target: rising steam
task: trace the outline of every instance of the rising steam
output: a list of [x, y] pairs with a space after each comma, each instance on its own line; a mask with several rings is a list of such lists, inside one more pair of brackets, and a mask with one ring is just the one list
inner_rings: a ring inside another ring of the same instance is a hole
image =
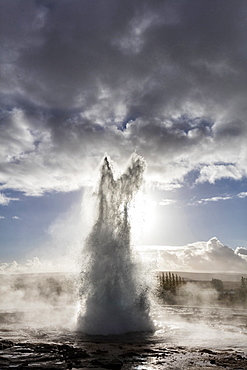
[[153, 327], [149, 314], [149, 306], [146, 286], [138, 280], [137, 266], [133, 261], [130, 246], [130, 230], [129, 209], [131, 201], [141, 186], [146, 165], [143, 158], [134, 154], [126, 171], [119, 178], [115, 179], [111, 162], [105, 157], [101, 168], [100, 179], [97, 196], [98, 210], [96, 221], [89, 236], [86, 241], [85, 250], [88, 259], [85, 270], [82, 275], [82, 297], [81, 308], [78, 319], [78, 330], [85, 333], [105, 335], [139, 331], [150, 331]]

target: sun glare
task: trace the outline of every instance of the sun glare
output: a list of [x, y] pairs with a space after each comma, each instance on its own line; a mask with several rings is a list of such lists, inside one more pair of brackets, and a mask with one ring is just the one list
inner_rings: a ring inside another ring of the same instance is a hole
[[134, 201], [130, 208], [130, 217], [132, 236], [132, 240], [133, 244], [138, 244], [144, 242], [145, 236], [150, 234], [154, 229], [156, 221], [157, 215], [157, 207], [158, 203], [150, 198], [149, 198], [142, 193], [136, 194], [136, 196]]

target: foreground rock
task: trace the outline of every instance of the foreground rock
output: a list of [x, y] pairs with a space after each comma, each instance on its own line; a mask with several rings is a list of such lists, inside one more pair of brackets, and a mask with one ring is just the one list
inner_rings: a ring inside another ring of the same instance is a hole
[[159, 343], [155, 344], [149, 341], [135, 342], [105, 342], [101, 339], [97, 341], [91, 341], [61, 344], [62, 343], [53, 343], [17, 342], [10, 340], [0, 340], [0, 369], [4, 370], [9, 368], [20, 369], [50, 369], [117, 369], [128, 370], [135, 369], [178, 369], [182, 370], [189, 369], [193, 370], [200, 369], [235, 369], [242, 370], [247, 369], [247, 354], [243, 352], [231, 350], [213, 350], [201, 348], [167, 347]]

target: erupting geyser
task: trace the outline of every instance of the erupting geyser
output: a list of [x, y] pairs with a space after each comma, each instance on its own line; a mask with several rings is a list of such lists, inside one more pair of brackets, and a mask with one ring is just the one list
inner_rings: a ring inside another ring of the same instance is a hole
[[149, 331], [153, 329], [153, 325], [149, 315], [149, 304], [147, 296], [147, 288], [138, 276], [136, 265], [133, 261], [130, 246], [130, 230], [129, 209], [132, 199], [141, 186], [146, 165], [144, 159], [136, 154], [134, 154], [126, 171], [119, 178], [115, 179], [110, 161], [105, 156], [101, 169], [101, 174], [97, 197], [98, 207], [96, 221], [89, 236], [86, 241], [85, 250], [88, 259], [82, 279], [82, 295], [86, 307], [82, 304], [78, 319], [78, 330], [84, 333], [104, 335], [143, 331]]

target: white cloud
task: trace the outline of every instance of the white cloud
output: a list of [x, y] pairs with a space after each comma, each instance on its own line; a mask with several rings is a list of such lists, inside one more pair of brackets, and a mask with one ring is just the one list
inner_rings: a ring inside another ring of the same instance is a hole
[[245, 260], [246, 260], [247, 263], [247, 248], [239, 247], [237, 247], [235, 251], [235, 253]]
[[211, 183], [216, 183], [214, 182], [223, 178], [228, 178], [236, 180], [238, 180], [242, 179], [245, 175], [245, 169], [238, 166], [237, 164], [233, 165], [224, 164], [218, 165], [210, 164], [212, 165], [204, 166], [200, 171], [200, 175], [197, 181], [198, 183], [207, 181]]
[[247, 198], [247, 192], [242, 192], [235, 195], [227, 195], [227, 194], [223, 196], [215, 196], [208, 198], [203, 198], [199, 200], [192, 201], [189, 205], [196, 205], [200, 204], [204, 205], [211, 202], [225, 201], [235, 199], [239, 199], [237, 198], [244, 199], [246, 196]]
[[4, 216], [0, 216], [0, 219], [4, 219], [5, 217]]
[[218, 239], [214, 237], [207, 242], [199, 242], [177, 247], [159, 247], [161, 246], [151, 248], [149, 247], [144, 248], [142, 253], [146, 257], [148, 261], [152, 261], [156, 260], [156, 268], [159, 269], [180, 271], [178, 270], [198, 271], [239, 272], [245, 272], [247, 267], [247, 262], [244, 255], [239, 253], [235, 253], [231, 248], [222, 244]]
[[33, 259], [28, 260], [24, 263], [22, 264], [15, 261], [8, 263], [1, 263], [0, 266], [0, 272], [13, 273], [19, 273], [46, 272], [67, 271], [70, 269], [66, 268], [66, 264], [62, 265], [58, 263], [59, 264], [56, 264], [51, 261], [41, 261], [38, 257], [34, 257]]
[[238, 254], [243, 255], [247, 255], [247, 248], [239, 247], [237, 249], [236, 247], [235, 253]]
[[[32, 259], [28, 259], [25, 263], [19, 263], [15, 261], [8, 263], [0, 263], [0, 273], [26, 273], [61, 272], [78, 272], [75, 267], [75, 263], [72, 259], [67, 257], [58, 261], [54, 261], [45, 259], [41, 259], [37, 257], [33, 257]], [[72, 263], [68, 263], [68, 261], [71, 262]]]
[[246, 198], [247, 196], [247, 192], [242, 192], [236, 195], [238, 196], [238, 197], [242, 199], [242, 198]]
[[19, 220], [20, 218], [21, 217], [15, 216], [13, 216], [12, 219]]
[[176, 200], [172, 199], [162, 199], [159, 203], [159, 205], [164, 206], [171, 205], [177, 202]]
[[18, 198], [13, 198], [9, 197], [6, 195], [2, 193], [0, 193], [0, 205], [4, 205], [4, 206], [9, 204], [12, 201], [17, 201], [20, 199]]
[[210, 202], [217, 202], [223, 200], [228, 200], [233, 199], [233, 196], [213, 196], [215, 197], [208, 198], [204, 198], [194, 202], [195, 203], [190, 203], [193, 204], [206, 204]]

